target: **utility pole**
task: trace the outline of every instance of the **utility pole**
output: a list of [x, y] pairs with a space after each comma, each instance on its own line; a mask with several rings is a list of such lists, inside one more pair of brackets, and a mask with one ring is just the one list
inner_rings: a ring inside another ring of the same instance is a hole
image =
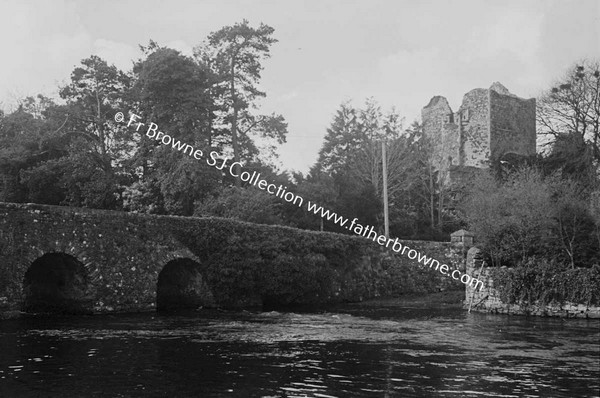
[[388, 197], [388, 182], [387, 169], [387, 165], [386, 144], [384, 139], [381, 143], [382, 145], [382, 154], [383, 176], [383, 191], [384, 213], [384, 221], [385, 235], [386, 239], [389, 239], [389, 220]]

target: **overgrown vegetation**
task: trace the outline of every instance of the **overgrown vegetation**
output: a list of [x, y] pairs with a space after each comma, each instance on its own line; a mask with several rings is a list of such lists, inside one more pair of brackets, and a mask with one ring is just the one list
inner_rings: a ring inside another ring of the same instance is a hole
[[600, 247], [595, 232], [598, 227], [593, 215], [591, 205], [592, 196], [588, 189], [572, 179], [554, 174], [545, 177], [536, 167], [525, 166], [517, 169], [499, 180], [490, 174], [482, 174], [475, 179], [469, 190], [464, 206], [465, 217], [471, 229], [477, 237], [478, 243], [490, 258], [492, 265], [497, 266], [503, 265], [514, 266], [525, 263], [532, 256], [558, 261], [573, 267], [588, 267], [600, 261]]
[[[409, 293], [427, 293], [442, 290], [460, 290], [464, 285], [424, 266], [420, 267], [405, 256], [388, 254], [379, 245], [360, 237], [314, 231], [309, 231], [279, 226], [259, 225], [218, 218], [204, 218], [173, 229], [178, 239], [198, 256], [208, 284], [212, 287], [215, 299], [232, 307], [254, 305], [281, 306], [345, 301], [359, 301], [363, 297], [396, 296]], [[462, 262], [462, 254], [450, 244], [434, 242], [411, 242], [412, 246], [437, 258], [453, 267]]]
[[[284, 172], [276, 167], [277, 147], [286, 141], [287, 123], [280, 114], [262, 115], [257, 109], [257, 100], [267, 94], [259, 90], [263, 61], [270, 56], [270, 47], [276, 44], [274, 28], [262, 24], [254, 28], [245, 21], [212, 32], [195, 50], [192, 58], [150, 40], [148, 45], [140, 46], [141, 56], [129, 71], [122, 71], [97, 56], [86, 58], [72, 71], [70, 81], [59, 90], [62, 103], [40, 95], [24, 99], [12, 113], [0, 114], [0, 200], [6, 202], [51, 204], [157, 214], [221, 216], [259, 223], [278, 224], [307, 229], [351, 233], [347, 230], [265, 193], [242, 192], [231, 188], [252, 189], [225, 170], [220, 171], [201, 161], [186, 157], [155, 141], [145, 139], [142, 129], [137, 132], [113, 121], [115, 111], [129, 111], [141, 116], [140, 120], [156, 122], [164, 132], [208, 153], [212, 151], [239, 160], [245, 171], [257, 171], [266, 179], [347, 217], [355, 217], [379, 230], [383, 230], [382, 163], [382, 140], [387, 145], [390, 209], [390, 231], [393, 236], [413, 239], [446, 240], [458, 226], [456, 216], [450, 212], [430, 160], [430, 146], [418, 122], [405, 131], [401, 115], [394, 110], [384, 113], [374, 99], [369, 99], [362, 108], [345, 101], [334, 114], [317, 162], [308, 174]], [[265, 205], [264, 211], [256, 212], [260, 202]]]
[[558, 262], [534, 257], [518, 267], [510, 268], [496, 268], [492, 270], [492, 277], [496, 288], [499, 292], [501, 300], [506, 303], [545, 305], [552, 302], [561, 303], [569, 302], [590, 305], [600, 305], [600, 266], [596, 265], [590, 268], [570, 268]]
[[189, 57], [150, 40], [130, 71], [122, 71], [95, 55], [83, 60], [71, 73], [70, 81], [59, 89], [62, 104], [41, 95], [24, 99], [15, 111], [0, 115], [0, 201], [51, 204], [158, 214], [220, 216], [253, 222], [351, 234], [349, 230], [263, 192], [257, 192], [228, 173], [181, 154], [113, 121], [114, 112], [126, 109], [154, 122], [171, 135], [207, 153], [214, 151], [240, 160], [244, 170], [260, 172], [262, 177], [344, 216], [383, 230], [382, 143], [387, 147], [390, 235], [406, 239], [448, 240], [449, 233], [469, 225], [494, 263], [515, 266], [535, 255], [577, 266], [589, 266], [600, 261], [600, 191], [598, 181], [600, 154], [600, 71], [597, 61], [586, 61], [570, 69], [564, 77], [538, 98], [537, 122], [540, 134], [551, 138], [542, 156], [520, 169], [508, 158], [491, 159], [493, 176], [481, 176], [467, 194], [464, 218], [458, 212], [457, 200], [466, 193], [444, 185], [433, 165], [431, 137], [427, 137], [418, 121], [405, 128], [402, 116], [393, 109], [385, 113], [374, 99], [369, 99], [360, 107], [344, 101], [333, 115], [317, 160], [308, 174], [284, 172], [275, 167], [277, 147], [286, 141], [287, 124], [280, 114], [261, 115], [257, 109], [257, 100], [267, 95], [259, 89], [263, 63], [277, 42], [273, 28], [263, 24], [253, 28], [247, 20], [212, 32]]
[[[434, 169], [430, 137], [426, 136], [420, 124], [415, 121], [407, 130], [403, 126], [404, 119], [393, 109], [385, 113], [374, 99], [368, 99], [362, 107], [357, 107], [348, 102], [341, 104], [334, 116], [320, 151], [318, 161], [311, 169], [309, 175], [299, 186], [308, 190], [311, 198], [319, 194], [309, 189], [317, 188], [322, 192], [321, 185], [329, 185], [328, 196], [320, 198], [339, 214], [353, 214], [365, 223], [381, 228], [383, 224], [383, 206], [382, 146], [385, 142], [388, 173], [388, 193], [390, 205], [390, 235], [410, 239], [447, 240], [450, 233], [458, 229], [458, 218], [448, 208], [448, 200], [438, 178], [438, 171]], [[344, 228], [331, 224], [328, 229], [342, 233], [348, 233]]]
[[489, 173], [480, 173], [468, 188], [463, 205], [465, 219], [491, 263], [496, 267], [492, 272], [495, 288], [499, 291], [503, 302], [525, 304], [546, 304], [550, 302], [567, 302], [600, 305], [600, 154], [598, 147], [600, 140], [600, 64], [587, 61], [570, 69], [564, 77], [538, 99], [537, 123], [539, 135], [551, 138], [546, 144], [545, 149], [537, 158], [511, 162], [496, 162]]

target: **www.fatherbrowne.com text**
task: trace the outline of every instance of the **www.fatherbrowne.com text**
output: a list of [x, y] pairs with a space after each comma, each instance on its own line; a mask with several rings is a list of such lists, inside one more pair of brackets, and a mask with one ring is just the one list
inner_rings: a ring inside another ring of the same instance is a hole
[[[350, 220], [307, 200], [306, 205], [306, 210], [351, 231], [355, 234], [372, 240], [385, 247], [390, 248], [395, 252], [417, 261], [421, 266], [428, 266], [452, 278], [472, 287], [476, 290], [481, 290], [484, 285], [482, 281], [456, 269], [451, 270], [447, 264], [441, 264], [438, 260], [427, 256], [403, 244], [396, 238], [392, 239], [377, 233], [373, 226], [364, 226], [359, 223], [357, 218]], [[221, 156], [217, 151], [211, 151], [206, 160], [207, 164], [220, 170], [227, 170], [232, 176], [282, 199], [289, 203], [302, 207], [305, 202], [301, 196], [286, 190], [287, 187], [270, 183], [261, 178], [260, 173], [255, 172], [241, 171], [242, 166], [240, 162], [227, 163], [232, 159]], [[171, 145], [173, 149], [178, 150], [200, 161], [205, 157], [203, 151], [174, 138], [158, 129], [158, 125], [150, 122], [145, 130], [145, 135], [149, 138], [160, 142], [164, 145]], [[147, 124], [137, 121], [142, 117], [132, 113], [126, 127], [136, 126], [136, 132], [140, 132], [140, 128]], [[124, 122], [124, 113], [118, 112], [115, 116], [115, 121]], [[240, 171], [236, 174], [236, 165]]]

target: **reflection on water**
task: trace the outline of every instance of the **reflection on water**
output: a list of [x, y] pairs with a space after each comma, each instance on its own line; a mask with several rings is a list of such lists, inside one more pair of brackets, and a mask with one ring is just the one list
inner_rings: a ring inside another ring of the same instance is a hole
[[549, 319], [468, 314], [457, 308], [434, 309], [412, 308], [375, 308], [347, 306], [326, 313], [295, 313], [209, 312], [174, 315], [145, 314], [44, 319], [32, 318], [0, 322], [0, 397], [136, 397], [140, 396], [205, 397], [598, 397], [600, 387], [600, 331], [598, 321]]

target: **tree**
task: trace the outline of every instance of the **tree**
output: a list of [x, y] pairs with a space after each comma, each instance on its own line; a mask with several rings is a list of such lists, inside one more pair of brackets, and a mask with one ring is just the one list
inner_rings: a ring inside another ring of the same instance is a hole
[[600, 247], [600, 191], [595, 191], [590, 194], [590, 212], [595, 224], [594, 233], [599, 249]]
[[598, 261], [599, 244], [593, 237], [596, 226], [590, 210], [587, 192], [575, 181], [563, 178], [557, 174], [546, 177], [536, 168], [523, 167], [511, 173], [503, 180], [496, 180], [492, 173], [479, 175], [471, 184], [464, 205], [465, 216], [470, 228], [491, 258], [494, 265], [515, 265], [525, 263], [529, 257], [536, 256], [568, 263], [572, 267], [577, 266], [591, 266], [594, 261]]
[[132, 133], [123, 126], [114, 121], [113, 117], [116, 112], [124, 108], [124, 94], [129, 88], [131, 82], [129, 77], [113, 65], [109, 65], [98, 56], [92, 56], [81, 61], [82, 66], [75, 68], [71, 75], [71, 82], [60, 90], [60, 97], [66, 101], [66, 105], [56, 108], [53, 113], [66, 119], [66, 123], [59, 133], [61, 138], [68, 142], [68, 154], [61, 159], [60, 166], [65, 174], [61, 180], [67, 192], [66, 202], [70, 205], [103, 208], [116, 209], [121, 207], [121, 195], [127, 173], [123, 168], [133, 149]]
[[390, 231], [397, 236], [415, 239], [448, 239], [447, 230], [453, 225], [447, 221], [457, 221], [455, 216], [447, 211], [448, 195], [442, 188], [433, 161], [431, 143], [417, 121], [407, 131], [402, 128], [403, 118], [394, 110], [384, 114], [374, 99], [368, 99], [362, 108], [353, 107], [349, 102], [342, 103], [335, 115], [325, 137], [315, 169], [332, 176], [337, 194], [333, 208], [338, 212], [345, 213], [359, 212], [374, 225], [382, 226], [382, 142], [386, 144], [387, 152], [389, 209], [390, 215]]
[[[272, 164], [279, 157], [276, 151], [277, 146], [286, 142], [287, 128], [288, 125], [283, 116], [275, 114], [254, 116], [247, 112], [243, 112], [239, 125], [239, 145], [240, 155], [244, 156], [249, 162], [260, 162]], [[260, 145], [256, 144], [260, 141]]]
[[[259, 126], [259, 134], [265, 137], [274, 138], [280, 143], [284, 142], [287, 131], [285, 123], [281, 123], [283, 117], [275, 115], [264, 117], [252, 117], [248, 110], [257, 98], [266, 96], [257, 87], [263, 67], [261, 62], [270, 56], [270, 47], [278, 41], [272, 37], [274, 29], [268, 25], [262, 24], [257, 28], [250, 27], [248, 20], [244, 20], [232, 26], [227, 26], [210, 34], [205, 44], [196, 48], [195, 53], [198, 59], [212, 70], [217, 78], [215, 82], [215, 90], [222, 93], [229, 112], [222, 120], [231, 124], [231, 140], [234, 162], [239, 162], [244, 144], [250, 154], [254, 153], [249, 137], [249, 133]], [[236, 186], [240, 187], [241, 181], [236, 178]], [[239, 174], [239, 164], [236, 164], [236, 174]], [[226, 83], [228, 90], [221, 90]]]
[[347, 171], [349, 162], [349, 157], [360, 150], [361, 140], [357, 133], [359, 131], [358, 120], [358, 110], [351, 106], [350, 102], [345, 102], [340, 105], [329, 128], [327, 130], [319, 155], [318, 163], [320, 168], [325, 172], [331, 175], [343, 173]]
[[35, 97], [28, 97], [21, 101], [17, 110], [0, 120], [0, 175], [2, 182], [0, 189], [0, 200], [15, 202], [30, 202], [48, 204], [62, 204], [66, 197], [66, 192], [63, 182], [64, 171], [59, 165], [60, 159], [68, 154], [69, 139], [63, 135], [62, 131], [68, 120], [60, 110], [64, 108], [56, 105], [53, 101], [46, 97], [39, 95]]
[[366, 183], [372, 184], [375, 191], [381, 196], [383, 182], [382, 167], [382, 143], [389, 148], [387, 152], [388, 180], [388, 193], [391, 198], [401, 190], [403, 184], [398, 173], [403, 167], [406, 153], [401, 142], [404, 132], [402, 125], [403, 120], [393, 108], [388, 114], [384, 115], [380, 107], [373, 99], [366, 100], [365, 109], [358, 109], [358, 130], [354, 132], [355, 136], [353, 140], [358, 146], [355, 151], [348, 151], [348, 157], [346, 161], [350, 161], [350, 172], [352, 176]]
[[534, 170], [522, 169], [512, 174], [505, 183], [497, 181], [492, 174], [481, 174], [470, 187], [464, 208], [467, 222], [486, 252], [490, 254], [493, 264], [497, 266], [506, 263], [522, 261], [534, 254], [547, 242], [552, 224], [552, 216], [548, 211], [551, 207], [551, 192], [539, 173]]
[[588, 192], [583, 185], [575, 180], [555, 177], [548, 178], [553, 198], [552, 215], [556, 223], [554, 227], [556, 239], [563, 251], [567, 256], [570, 265], [573, 269], [576, 264], [584, 264], [593, 257], [598, 262], [598, 253], [600, 246], [594, 237], [599, 225], [594, 220]]
[[[175, 50], [161, 47], [151, 41], [148, 47], [142, 47], [148, 57], [137, 62], [134, 68], [135, 83], [129, 96], [137, 103], [136, 112], [146, 120], [150, 120], [158, 125], [161, 130], [181, 141], [203, 150], [209, 149], [213, 138], [208, 111], [213, 106], [209, 91], [210, 84], [208, 72], [192, 58], [184, 56]], [[185, 215], [191, 215], [194, 210], [194, 203], [210, 194], [219, 183], [219, 173], [204, 162], [185, 156], [154, 140], [146, 139], [138, 133], [136, 139], [137, 149], [129, 165], [137, 170], [134, 183], [126, 188], [124, 195], [126, 199], [125, 204], [128, 210]]]
[[363, 109], [354, 107], [348, 102], [342, 103], [336, 113], [321, 148], [316, 169], [331, 176], [339, 193], [335, 210], [363, 217], [362, 221], [377, 225], [382, 225], [382, 142], [388, 147], [388, 191], [391, 202], [402, 191], [403, 183], [398, 170], [402, 168], [405, 156], [403, 141], [402, 119], [394, 109], [385, 115], [379, 105], [372, 99], [368, 99]]
[[[328, 209], [334, 208], [338, 195], [333, 178], [324, 172], [315, 164], [311, 169], [306, 177], [299, 175], [295, 176], [295, 179], [298, 180], [297, 189], [297, 193], [302, 197]], [[296, 217], [295, 223], [297, 227], [308, 229], [317, 229], [324, 232], [324, 222], [323, 217], [308, 213], [305, 209], [294, 206]]]
[[547, 155], [540, 158], [539, 163], [547, 176], [558, 173], [564, 178], [576, 180], [587, 189], [593, 190], [596, 184], [597, 179], [591, 145], [587, 145], [584, 139], [580, 134], [574, 133], [561, 133], [556, 135], [551, 147], [550, 151]]
[[584, 141], [591, 149], [592, 154], [597, 166], [600, 161], [600, 60], [587, 60], [570, 68], [562, 79], [558, 81], [554, 87], [544, 93], [538, 98], [537, 121], [540, 133], [555, 138], [567, 134], [575, 135], [576, 139]]
[[[407, 154], [406, 159], [408, 160], [407, 165], [403, 170], [403, 175], [405, 183], [405, 194], [414, 194], [420, 199], [422, 206], [426, 208], [429, 218], [430, 227], [432, 231], [436, 229], [436, 209], [438, 216], [438, 229], [441, 229], [442, 221], [441, 209], [443, 205], [443, 201], [441, 198], [442, 192], [438, 190], [439, 183], [437, 171], [434, 167], [433, 148], [430, 137], [425, 134], [421, 124], [415, 121], [409, 130], [410, 136], [407, 147], [410, 149]], [[436, 196], [439, 192], [440, 197]], [[440, 202], [439, 206], [435, 205]]]
[[124, 159], [131, 148], [126, 131], [120, 127], [113, 119], [113, 115], [123, 107], [124, 92], [129, 88], [130, 80], [128, 76], [113, 65], [109, 66], [106, 62], [99, 57], [94, 55], [81, 61], [82, 67], [75, 68], [71, 75], [71, 82], [60, 90], [60, 95], [62, 99], [66, 100], [69, 106], [66, 110], [70, 117], [69, 133], [81, 138], [87, 145], [86, 150], [91, 150], [99, 167], [108, 173], [112, 173], [115, 165]]
[[135, 79], [131, 94], [138, 104], [139, 111], [170, 133], [178, 134], [178, 137], [187, 139], [191, 142], [208, 146], [210, 127], [206, 113], [212, 102], [208, 92], [209, 86], [209, 79], [208, 72], [191, 58], [184, 56], [178, 51], [173, 49], [160, 47], [155, 43], [151, 41], [149, 48], [155, 49], [143, 60], [139, 60], [134, 66], [133, 71]]
[[22, 105], [15, 111], [7, 115], [0, 120], [0, 174], [2, 178], [1, 194], [0, 200], [6, 202], [21, 202], [26, 200], [26, 191], [20, 183], [19, 178], [20, 170], [29, 167], [35, 163], [35, 157], [38, 152], [38, 145], [40, 138], [40, 131], [42, 127], [43, 121], [35, 118], [32, 114], [28, 113]]

